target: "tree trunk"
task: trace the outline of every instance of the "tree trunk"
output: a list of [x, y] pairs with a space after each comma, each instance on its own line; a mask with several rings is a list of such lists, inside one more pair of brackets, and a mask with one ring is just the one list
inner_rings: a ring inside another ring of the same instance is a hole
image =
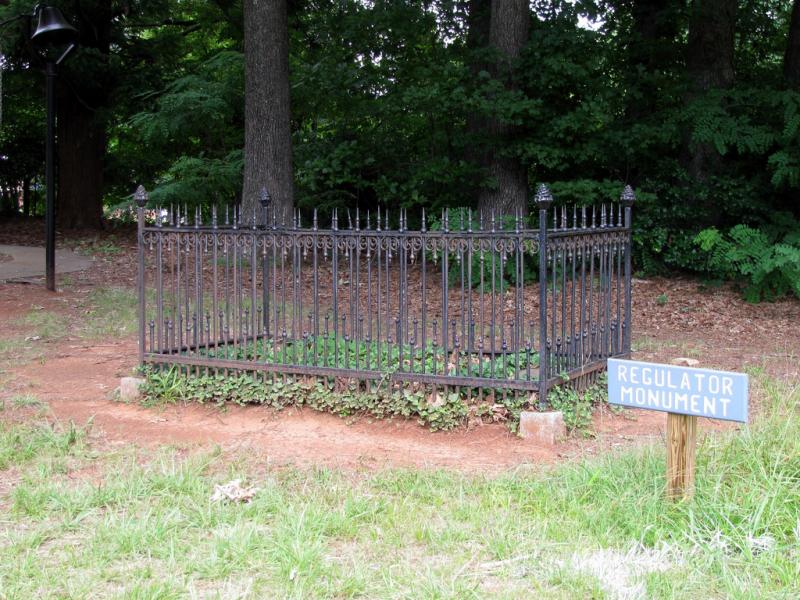
[[673, 68], [677, 48], [675, 42], [679, 34], [683, 3], [678, 0], [641, 0], [633, 3], [630, 9], [633, 20], [628, 48], [628, 58], [630, 86], [641, 90], [629, 103], [625, 110], [629, 121], [635, 123], [643, 117], [653, 114], [657, 107], [660, 84], [659, 77]]
[[788, 38], [783, 67], [785, 80], [790, 87], [800, 87], [800, 0], [795, 0], [793, 4], [789, 28]]
[[[517, 157], [508, 155], [508, 144], [513, 138], [517, 128], [490, 117], [487, 121], [486, 133], [491, 143], [488, 160], [488, 173], [495, 184], [490, 188], [482, 189], [479, 196], [478, 208], [485, 221], [492, 212], [496, 215], [513, 215], [518, 211], [527, 212], [528, 185], [527, 169]], [[514, 64], [528, 40], [530, 20], [528, 2], [524, 0], [492, 0], [489, 39], [490, 47], [497, 52], [497, 62], [491, 66], [492, 76], [503, 79], [507, 89], [514, 89], [513, 72]]]
[[730, 87], [734, 81], [734, 41], [736, 17], [738, 2], [734, 0], [695, 0], [691, 10], [688, 40], [687, 69], [693, 92], [698, 93]]
[[117, 85], [109, 65], [112, 20], [113, 16], [111, 0], [99, 0], [87, 4], [76, 3], [73, 18], [79, 32], [76, 54], [60, 66], [57, 82], [57, 188], [56, 217], [58, 226], [69, 228], [100, 228], [102, 224], [106, 138], [105, 108], [111, 92]]
[[[483, 54], [489, 44], [489, 37], [491, 17], [491, 0], [467, 0], [467, 29], [466, 45], [468, 53], [467, 59], [471, 78], [477, 82], [481, 72], [489, 72], [490, 66]], [[490, 155], [488, 151], [489, 142], [486, 138], [488, 123], [487, 117], [481, 110], [473, 110], [467, 114], [466, 125], [467, 140], [464, 155], [467, 162], [476, 166], [471, 188], [475, 191], [471, 201], [472, 206], [476, 206], [480, 198], [482, 181], [489, 168], [489, 161]]]
[[70, 228], [100, 228], [102, 224], [103, 195], [106, 142], [105, 124], [97, 118], [95, 113], [81, 104], [72, 91], [62, 86], [58, 99], [57, 141], [58, 145], [57, 188], [56, 216], [59, 227]]
[[[691, 102], [711, 90], [729, 88], [734, 82], [734, 41], [736, 14], [738, 3], [734, 0], [695, 0], [691, 9], [687, 50], [687, 74], [689, 78], [689, 91], [687, 99]], [[693, 144], [688, 138], [688, 170], [691, 177], [697, 182], [702, 183], [720, 169], [721, 157], [714, 147], [709, 143]]]
[[272, 220], [273, 206], [278, 223], [287, 224], [291, 222], [294, 199], [294, 189], [292, 165], [291, 125], [288, 52], [287, 0], [244, 0], [245, 68], [245, 141], [243, 195], [242, 202], [243, 218], [251, 223], [254, 212], [261, 223], [263, 214], [259, 207], [260, 192], [265, 188], [272, 197], [268, 220]]

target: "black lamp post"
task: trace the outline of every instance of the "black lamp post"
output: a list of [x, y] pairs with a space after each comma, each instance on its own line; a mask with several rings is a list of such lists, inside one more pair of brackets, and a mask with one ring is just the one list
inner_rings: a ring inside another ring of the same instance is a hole
[[37, 26], [31, 37], [31, 41], [40, 51], [45, 61], [46, 83], [46, 166], [45, 170], [46, 188], [46, 288], [51, 291], [55, 291], [55, 145], [56, 141], [55, 122], [55, 87], [56, 69], [74, 49], [77, 31], [64, 17], [58, 8], [38, 5], [34, 10], [34, 18], [39, 17]]

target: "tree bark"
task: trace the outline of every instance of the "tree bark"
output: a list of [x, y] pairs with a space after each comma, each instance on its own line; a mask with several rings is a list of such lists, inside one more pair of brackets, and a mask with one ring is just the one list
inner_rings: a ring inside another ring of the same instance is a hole
[[105, 123], [97, 117], [95, 112], [83, 106], [72, 91], [62, 87], [62, 92], [58, 98], [58, 116], [57, 125], [58, 155], [57, 178], [58, 184], [56, 213], [58, 226], [68, 228], [100, 228], [102, 224], [103, 195], [106, 142]]
[[638, 97], [630, 101], [626, 109], [627, 118], [634, 123], [654, 112], [658, 104], [660, 75], [669, 72], [673, 67], [677, 48], [675, 41], [679, 37], [681, 20], [684, 4], [678, 0], [638, 0], [631, 5], [632, 25], [628, 47], [629, 85], [640, 90]]
[[[493, 187], [482, 189], [479, 196], [478, 208], [485, 221], [492, 212], [496, 215], [513, 215], [518, 211], [527, 212], [528, 185], [527, 169], [518, 158], [508, 154], [507, 146], [514, 136], [517, 128], [492, 117], [487, 119], [486, 133], [491, 142], [488, 161], [488, 173], [493, 181]], [[521, 52], [528, 40], [530, 21], [528, 0], [492, 0], [489, 36], [489, 45], [497, 54], [497, 61], [491, 67], [492, 75], [503, 80], [507, 90], [515, 87], [513, 75], [515, 61], [519, 59]]]
[[[689, 81], [688, 103], [713, 90], [729, 88], [734, 82], [734, 42], [736, 15], [738, 4], [737, 0], [695, 0], [691, 8], [687, 52], [687, 73]], [[718, 171], [721, 165], [721, 157], [712, 144], [704, 143], [692, 144], [688, 138], [688, 173], [695, 181], [702, 183], [711, 175]]]
[[793, 6], [791, 14], [787, 44], [784, 59], [783, 70], [785, 82], [791, 87], [800, 87], [800, 0], [795, 0]]
[[111, 91], [116, 85], [109, 63], [113, 12], [111, 0], [99, 0], [88, 4], [75, 3], [75, 15], [70, 15], [79, 32], [76, 54], [59, 67], [57, 82], [57, 188], [56, 215], [58, 226], [70, 228], [101, 228], [102, 224], [106, 143], [106, 119], [104, 109], [108, 103]]
[[629, 48], [630, 61], [634, 64], [641, 65], [648, 71], [664, 67], [672, 58], [673, 53], [671, 45], [667, 43], [675, 39], [679, 32], [678, 19], [683, 3], [678, 0], [636, 0], [630, 8], [633, 21], [632, 32]]
[[[471, 78], [477, 82], [481, 72], [489, 72], [490, 66], [483, 54], [489, 44], [489, 37], [491, 18], [491, 0], [467, 0], [467, 27], [466, 46], [468, 53], [467, 59]], [[464, 154], [466, 161], [476, 167], [471, 187], [474, 192], [471, 202], [473, 206], [477, 205], [481, 191], [481, 185], [484, 178], [484, 173], [488, 172], [489, 164], [488, 142], [486, 135], [488, 124], [487, 116], [481, 110], [474, 110], [467, 114], [466, 129], [468, 143], [465, 148]]]
[[271, 223], [273, 206], [278, 223], [287, 224], [291, 222], [294, 203], [294, 188], [292, 162], [291, 124], [288, 52], [288, 28], [286, 0], [244, 0], [245, 76], [245, 138], [243, 194], [242, 203], [243, 219], [252, 222], [253, 213], [259, 222], [263, 222], [263, 213], [259, 207], [260, 192], [265, 188], [271, 196], [272, 205], [268, 210], [268, 219]]
[[736, 17], [738, 2], [734, 0], [694, 0], [691, 11], [687, 51], [687, 69], [693, 93], [701, 93], [713, 89], [723, 89], [731, 86], [734, 81], [734, 41]]

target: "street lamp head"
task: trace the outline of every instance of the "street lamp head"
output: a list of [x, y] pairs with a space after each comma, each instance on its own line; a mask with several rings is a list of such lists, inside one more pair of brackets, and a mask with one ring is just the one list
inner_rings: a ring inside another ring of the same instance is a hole
[[52, 47], [65, 45], [73, 42], [77, 36], [77, 30], [65, 18], [58, 8], [49, 6], [37, 6], [34, 13], [34, 17], [38, 15], [38, 23], [34, 32], [31, 36], [31, 41], [36, 45], [40, 47]]

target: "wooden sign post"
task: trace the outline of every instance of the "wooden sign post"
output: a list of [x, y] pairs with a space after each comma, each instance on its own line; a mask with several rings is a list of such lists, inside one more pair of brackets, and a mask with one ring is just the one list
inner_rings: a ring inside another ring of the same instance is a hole
[[666, 496], [671, 500], [680, 500], [691, 497], [694, 493], [697, 416], [742, 422], [747, 422], [748, 410], [748, 378], [746, 374], [618, 359], [608, 359], [608, 403], [634, 408], [640, 408], [667, 412]]
[[667, 446], [666, 469], [667, 493], [668, 498], [675, 500], [692, 497], [694, 490], [694, 481], [696, 446], [697, 417], [693, 416], [674, 413], [667, 413]]

